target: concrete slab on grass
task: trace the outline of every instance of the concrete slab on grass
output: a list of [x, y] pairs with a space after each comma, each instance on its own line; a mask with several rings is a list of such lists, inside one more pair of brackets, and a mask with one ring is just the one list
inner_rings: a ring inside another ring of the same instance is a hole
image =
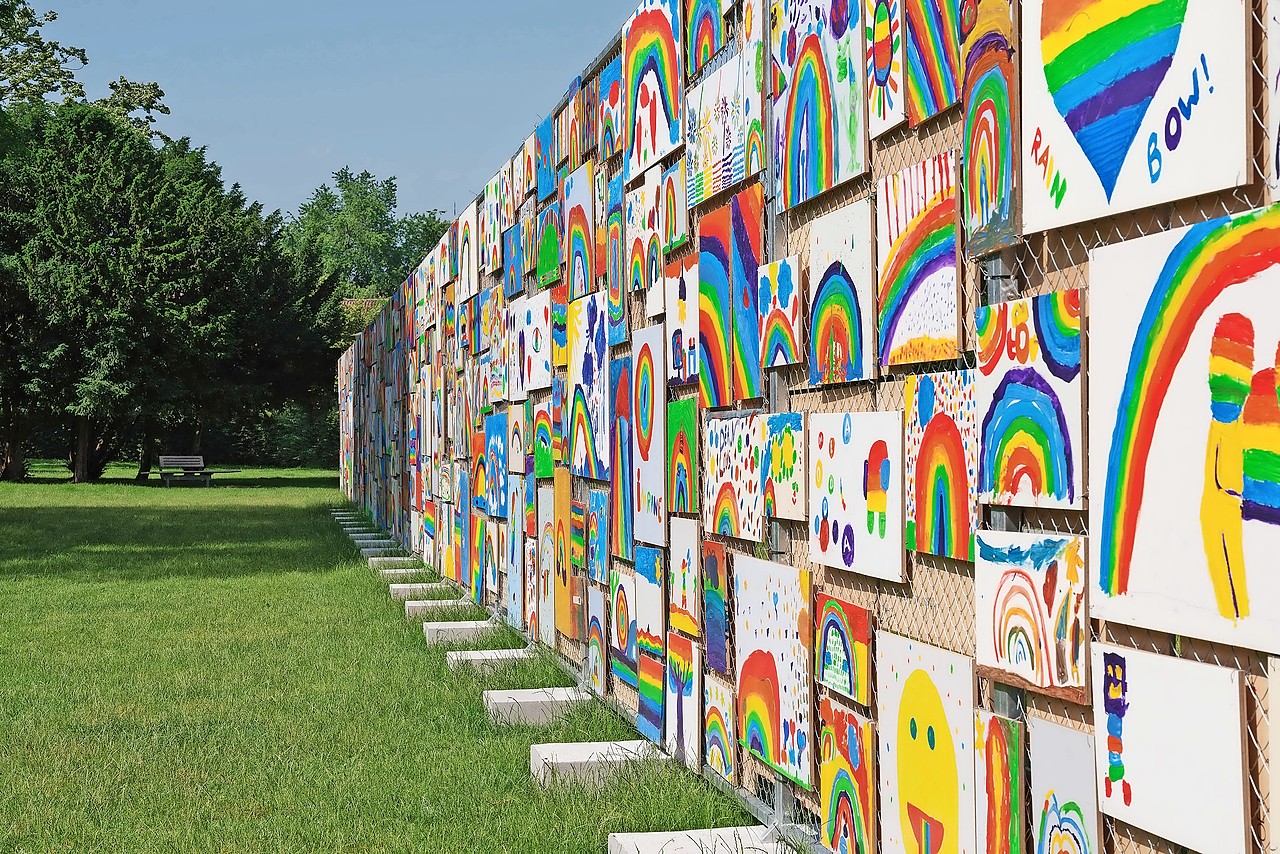
[[471, 599], [427, 599], [425, 600], [407, 600], [404, 605], [406, 617], [410, 619], [420, 619], [432, 613], [472, 604]]
[[426, 599], [431, 597], [435, 594], [446, 594], [458, 592], [458, 588], [443, 582], [427, 583], [390, 584], [389, 589], [390, 596], [394, 600]]
[[478, 621], [458, 621], [424, 622], [423, 627], [424, 637], [428, 642], [437, 643], [470, 641], [484, 636], [496, 628], [497, 624], [488, 620]]
[[402, 549], [394, 547], [378, 546], [373, 546], [369, 547], [362, 547], [360, 550], [361, 556], [365, 558], [390, 557], [404, 556]]
[[545, 785], [553, 779], [602, 784], [624, 764], [640, 760], [656, 758], [657, 752], [655, 745], [645, 740], [612, 742], [590, 742], [535, 744], [530, 747], [531, 773], [535, 780]]
[[591, 694], [579, 688], [556, 687], [512, 690], [492, 690], [483, 692], [483, 701], [489, 717], [496, 722], [503, 723], [541, 725], [561, 719], [573, 706], [589, 701]]
[[447, 665], [452, 670], [457, 670], [467, 666], [480, 670], [493, 669], [507, 663], [533, 658], [534, 654], [532, 647], [526, 647], [515, 649], [462, 651], [450, 651], [446, 653]]
[[738, 854], [742, 852], [775, 852], [780, 850], [779, 844], [773, 837], [768, 826], [749, 826], [669, 832], [621, 833], [610, 833], [608, 839], [608, 854]]
[[390, 568], [377, 570], [380, 578], [385, 581], [392, 582], [405, 582], [426, 572], [425, 568], [421, 566], [406, 568]]
[[369, 559], [370, 568], [377, 570], [386, 569], [416, 569], [422, 572], [426, 569], [418, 557], [403, 556], [390, 556], [374, 557]]

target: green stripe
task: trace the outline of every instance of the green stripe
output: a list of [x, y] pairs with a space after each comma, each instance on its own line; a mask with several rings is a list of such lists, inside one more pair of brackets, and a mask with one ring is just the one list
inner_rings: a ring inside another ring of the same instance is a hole
[[1044, 68], [1046, 81], [1051, 92], [1055, 92], [1068, 82], [1122, 50], [1160, 32], [1180, 26], [1185, 14], [1186, 0], [1166, 0], [1158, 4], [1141, 9], [1079, 39]]

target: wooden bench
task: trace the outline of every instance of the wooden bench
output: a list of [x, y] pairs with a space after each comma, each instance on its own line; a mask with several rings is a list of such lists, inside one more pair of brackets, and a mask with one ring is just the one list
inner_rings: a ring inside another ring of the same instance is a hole
[[165, 487], [169, 486], [173, 480], [194, 483], [201, 483], [205, 486], [211, 486], [213, 475], [218, 474], [234, 473], [240, 470], [210, 470], [206, 469], [203, 456], [160, 455], [159, 460], [158, 473]]

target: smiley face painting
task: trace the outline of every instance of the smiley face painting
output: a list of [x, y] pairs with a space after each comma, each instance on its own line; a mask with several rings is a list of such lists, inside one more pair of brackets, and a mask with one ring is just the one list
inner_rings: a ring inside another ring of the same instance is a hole
[[882, 726], [880, 791], [883, 822], [883, 851], [907, 854], [970, 854], [976, 850], [973, 732], [974, 675], [970, 658], [881, 631], [877, 635], [878, 716]]

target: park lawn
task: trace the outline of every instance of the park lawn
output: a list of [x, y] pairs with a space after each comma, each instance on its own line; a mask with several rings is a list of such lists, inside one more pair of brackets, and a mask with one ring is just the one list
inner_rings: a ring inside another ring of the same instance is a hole
[[[63, 482], [64, 469], [38, 466], [35, 484], [0, 484], [0, 851], [272, 850], [603, 851], [608, 832], [689, 828], [753, 823], [732, 800], [672, 764], [637, 766], [603, 792], [563, 784], [544, 791], [529, 776], [529, 745], [536, 742], [636, 738], [634, 729], [596, 703], [559, 724], [542, 728], [494, 726], [483, 713], [482, 689], [573, 684], [548, 655], [486, 676], [448, 672], [443, 649], [426, 646], [418, 624], [407, 622], [330, 517], [327, 508], [341, 502], [333, 471], [255, 470], [229, 477], [216, 489], [136, 487], [126, 466], [110, 470], [105, 484], [76, 486]], [[492, 646], [518, 645], [510, 631]]]

